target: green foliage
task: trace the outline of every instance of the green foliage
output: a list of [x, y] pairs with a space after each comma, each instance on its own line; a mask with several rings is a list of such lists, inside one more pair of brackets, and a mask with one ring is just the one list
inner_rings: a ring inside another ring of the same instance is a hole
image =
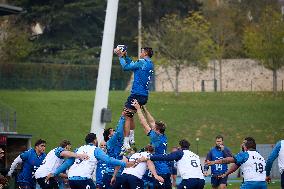
[[244, 43], [249, 57], [260, 60], [261, 63], [267, 68], [273, 71], [273, 91], [276, 92], [277, 90], [277, 70], [284, 66], [284, 26], [283, 17], [280, 12], [276, 10], [271, 7], [267, 7], [263, 13], [260, 19], [260, 23], [253, 23], [247, 27], [244, 36]]
[[177, 15], [174, 14], [165, 16], [157, 27], [150, 27], [144, 34], [146, 44], [152, 46], [156, 51], [154, 59], [155, 61], [164, 66], [172, 65], [175, 69], [176, 75], [176, 80], [175, 89], [177, 95], [178, 93], [178, 77], [181, 70], [185, 67], [191, 65], [199, 67], [201, 69], [207, 68], [207, 63], [212, 56], [213, 48], [213, 42], [209, 34], [209, 24], [204, 18], [201, 14], [195, 12], [185, 18], [181, 18]]
[[16, 62], [23, 61], [27, 59], [31, 53], [33, 48], [33, 44], [29, 41], [28, 36], [25, 32], [16, 29], [10, 28], [3, 32], [5, 32], [3, 43], [1, 43], [1, 49], [0, 58], [2, 62]]
[[257, 24], [252, 24], [246, 28], [244, 39], [245, 46], [250, 57], [257, 59], [262, 61], [263, 65], [267, 68], [271, 70], [277, 70], [281, 68], [284, 64], [284, 25], [283, 18], [280, 12], [274, 10], [270, 7], [267, 7], [261, 18], [261, 22]]

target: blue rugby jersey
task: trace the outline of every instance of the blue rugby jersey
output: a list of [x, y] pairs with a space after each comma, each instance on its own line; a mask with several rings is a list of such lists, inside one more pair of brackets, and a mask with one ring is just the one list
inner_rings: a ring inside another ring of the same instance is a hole
[[96, 185], [98, 185], [102, 186], [103, 184], [103, 176], [106, 170], [106, 163], [104, 161], [100, 160], [99, 160], [97, 164], [96, 173]]
[[[125, 117], [123, 116], [121, 116], [117, 125], [114, 135], [108, 140], [106, 144], [107, 154], [109, 156], [119, 160], [123, 159], [123, 156], [119, 154], [121, 153], [121, 148], [123, 145], [124, 136], [123, 129], [125, 122]], [[106, 168], [106, 172], [109, 173], [113, 173], [115, 168], [116, 167], [110, 164], [107, 164]], [[121, 173], [123, 171], [120, 169], [119, 173]]]
[[47, 154], [43, 153], [39, 156], [37, 155], [35, 150], [32, 147], [31, 149], [20, 154], [20, 158], [22, 159], [22, 167], [20, 172], [17, 177], [17, 182], [21, 182], [28, 183], [32, 186], [35, 186], [36, 183], [35, 182], [34, 174], [35, 172], [42, 163], [42, 162], [46, 156], [46, 155]]
[[[229, 148], [225, 147], [223, 151], [217, 148], [218, 147], [213, 147], [209, 152], [207, 155], [206, 160], [213, 161], [221, 159], [228, 157], [232, 157], [232, 153], [230, 152]], [[228, 165], [226, 164], [216, 164], [211, 166], [211, 171], [212, 175], [220, 175], [225, 173], [228, 169]], [[203, 168], [207, 171], [209, 168], [210, 167], [206, 166]]]
[[[167, 138], [165, 134], [159, 134], [152, 130], [149, 131], [148, 135], [150, 138], [150, 142], [152, 146], [153, 146], [155, 151], [154, 150], [154, 155], [162, 155], [166, 154], [167, 150]], [[171, 173], [170, 164], [170, 162], [164, 161], [156, 161], [154, 162], [156, 170], [158, 174], [167, 174]]]
[[126, 57], [119, 57], [120, 63], [124, 71], [133, 71], [134, 73], [134, 78], [131, 91], [131, 94], [141, 95], [144, 96], [148, 96], [149, 90], [149, 84], [152, 76], [154, 72], [154, 65], [150, 58], [149, 57], [145, 57], [147, 58], [137, 60], [136, 62], [132, 61], [130, 57], [126, 56]]

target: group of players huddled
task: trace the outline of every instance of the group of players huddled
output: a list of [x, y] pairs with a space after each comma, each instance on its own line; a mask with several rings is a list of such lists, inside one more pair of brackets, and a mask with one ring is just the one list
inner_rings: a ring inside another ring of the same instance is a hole
[[[190, 142], [184, 139], [179, 141], [179, 147], [174, 150], [170, 153], [167, 153], [167, 138], [165, 134], [166, 126], [163, 122], [155, 120], [148, 110], [145, 105], [148, 99], [149, 86], [154, 68], [151, 58], [153, 54], [152, 48], [148, 47], [141, 48], [140, 59], [134, 62], [127, 54], [127, 47], [124, 45], [119, 45], [113, 50], [118, 56], [123, 70], [131, 70], [134, 74], [134, 78], [131, 93], [126, 102], [115, 130], [112, 128], [105, 129], [103, 134], [104, 140], [98, 145], [96, 134], [92, 133], [87, 134], [85, 138], [85, 145], [78, 148], [73, 152], [71, 150], [71, 143], [67, 140], [63, 140], [58, 147], [45, 154], [46, 141], [39, 139], [35, 144], [34, 148], [24, 152], [17, 157], [12, 164], [7, 177], [11, 177], [18, 164], [23, 165], [17, 177], [17, 188], [22, 189], [35, 189], [37, 184], [43, 189], [55, 189], [60, 188], [60, 183], [63, 184], [67, 181], [70, 188], [75, 189], [93, 189], [97, 188], [102, 189], [140, 189], [144, 188], [167, 189], [176, 187], [175, 177], [177, 171], [182, 179], [177, 187], [181, 189], [202, 189], [205, 185], [205, 181], [204, 177], [209, 175], [209, 167], [211, 167], [211, 180], [212, 188], [226, 188], [228, 175], [234, 172], [240, 167], [243, 178], [243, 182], [240, 188], [253, 189], [267, 189], [267, 181], [271, 180], [269, 176], [273, 161], [278, 157], [279, 167], [281, 175], [281, 186], [283, 187], [284, 178], [283, 174], [284, 166], [284, 141], [279, 141], [267, 161], [256, 151], [256, 145], [255, 140], [251, 137], [246, 137], [242, 142], [242, 151], [236, 155], [233, 156], [228, 148], [224, 146], [222, 136], [216, 136], [216, 145], [211, 149], [207, 155], [204, 168], [201, 165], [201, 161], [198, 155], [190, 151]], [[136, 112], [140, 123], [145, 133], [150, 139], [146, 146], [141, 150], [137, 152], [130, 146], [134, 144], [134, 129], [135, 127], [133, 117]], [[227, 164], [234, 163], [228, 170]]]

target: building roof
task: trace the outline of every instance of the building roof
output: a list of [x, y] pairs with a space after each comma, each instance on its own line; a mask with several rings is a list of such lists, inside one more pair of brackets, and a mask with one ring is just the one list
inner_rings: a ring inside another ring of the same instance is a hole
[[23, 12], [23, 8], [9, 5], [5, 4], [0, 4], [0, 16], [2, 16], [14, 14], [18, 14], [22, 12]]

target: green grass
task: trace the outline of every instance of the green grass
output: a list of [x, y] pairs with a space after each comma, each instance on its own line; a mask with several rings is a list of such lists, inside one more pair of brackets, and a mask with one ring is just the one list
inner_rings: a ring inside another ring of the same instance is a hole
[[[273, 182], [267, 185], [268, 187], [266, 188], [271, 189], [279, 189], [281, 184], [280, 181], [273, 181]], [[240, 182], [237, 183], [233, 182], [235, 183], [231, 183], [229, 182], [227, 186], [228, 189], [239, 189], [241, 184]], [[204, 188], [205, 189], [211, 189], [211, 187], [210, 183], [207, 183]]]
[[[203, 157], [214, 143], [215, 135], [222, 134], [225, 138], [225, 144], [231, 148], [234, 153], [238, 152], [241, 141], [246, 136], [252, 136], [256, 139], [257, 143], [274, 143], [283, 137], [284, 121], [284, 93], [280, 93], [275, 96], [271, 93], [265, 92], [254, 93], [246, 92], [224, 93], [182, 93], [177, 97], [172, 93], [160, 93], [156, 92], [151, 94], [147, 106], [157, 120], [163, 120], [167, 125], [167, 134], [170, 147], [177, 145], [180, 139], [185, 138], [191, 142], [193, 151], [196, 151], [197, 146], [195, 138], [199, 137], [199, 154]], [[17, 111], [18, 133], [33, 134], [33, 142], [39, 138], [47, 139], [48, 144], [48, 150], [54, 147], [63, 139], [70, 139], [75, 146], [81, 145], [85, 136], [90, 130], [95, 91], [20, 91], [0, 90], [0, 105], [3, 104], [9, 105]], [[109, 108], [112, 110], [113, 120], [107, 127], [115, 127], [125, 101], [130, 92], [118, 91], [111, 91], [109, 99]], [[138, 148], [147, 144], [149, 140], [137, 122], [136, 135], [136, 141]]]

